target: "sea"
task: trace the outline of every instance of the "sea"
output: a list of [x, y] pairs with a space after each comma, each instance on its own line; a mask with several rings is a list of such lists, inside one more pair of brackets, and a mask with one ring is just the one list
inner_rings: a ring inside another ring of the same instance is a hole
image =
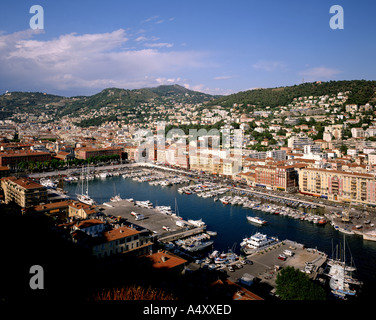
[[[324, 227], [307, 221], [296, 220], [290, 217], [268, 213], [239, 206], [225, 205], [218, 201], [214, 202], [213, 198], [205, 198], [199, 197], [194, 194], [189, 195], [178, 193], [178, 188], [184, 185], [163, 186], [153, 186], [146, 182], [138, 182], [128, 178], [123, 178], [121, 175], [88, 181], [89, 195], [99, 204], [109, 202], [111, 197], [119, 193], [122, 198], [132, 198], [136, 201], [148, 200], [152, 202], [154, 206], [159, 205], [171, 206], [173, 211], [177, 210], [179, 215], [185, 220], [192, 219], [202, 219], [207, 225], [207, 230], [216, 231], [218, 236], [213, 237], [214, 243], [213, 249], [223, 253], [229, 250], [240, 253], [240, 244], [244, 238], [258, 232], [277, 237], [281, 240], [288, 239], [302, 244], [308, 248], [314, 248], [325, 253], [331, 258], [336, 248], [343, 246], [344, 240], [344, 234], [336, 230], [328, 223]], [[357, 278], [364, 283], [358, 295], [358, 300], [376, 298], [376, 242], [363, 240], [360, 235], [346, 235], [346, 258], [352, 256], [353, 262], [357, 268]], [[79, 183], [71, 183], [64, 186], [70, 197], [76, 198], [76, 193], [80, 193]], [[247, 215], [261, 217], [269, 222], [264, 226], [256, 226], [247, 221]]]

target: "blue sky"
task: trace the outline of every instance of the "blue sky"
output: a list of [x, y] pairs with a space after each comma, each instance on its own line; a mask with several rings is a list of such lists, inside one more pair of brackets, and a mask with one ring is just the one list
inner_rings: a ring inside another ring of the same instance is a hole
[[[94, 94], [107, 87], [116, 87], [130, 89], [177, 83], [191, 89], [216, 94], [226, 94], [261, 87], [274, 87], [298, 84], [302, 82], [359, 79], [375, 80], [376, 26], [374, 22], [376, 4], [373, 0], [345, 1], [267, 1], [174, 0], [134, 1], [119, 0], [97, 1], [8, 0], [2, 1], [0, 15], [0, 93], [7, 91], [40, 91], [68, 96]], [[329, 25], [331, 5], [342, 5], [344, 12], [344, 30], [332, 30]], [[31, 30], [29, 23], [32, 16], [29, 12], [30, 7], [36, 4], [44, 8], [44, 30]]]

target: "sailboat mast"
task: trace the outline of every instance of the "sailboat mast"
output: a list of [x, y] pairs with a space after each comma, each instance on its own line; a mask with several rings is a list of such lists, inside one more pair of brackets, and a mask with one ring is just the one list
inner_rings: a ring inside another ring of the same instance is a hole
[[89, 176], [88, 178], [89, 172], [89, 167], [87, 167], [86, 180], [86, 195], [88, 195], [88, 186]]

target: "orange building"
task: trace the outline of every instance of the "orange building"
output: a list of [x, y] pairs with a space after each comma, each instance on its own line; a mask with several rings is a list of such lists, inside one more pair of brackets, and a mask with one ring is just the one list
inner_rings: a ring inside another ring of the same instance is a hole
[[85, 160], [92, 157], [103, 156], [117, 155], [121, 158], [122, 153], [122, 149], [121, 147], [113, 148], [115, 147], [104, 148], [100, 148], [85, 147], [81, 148], [77, 148], [75, 151], [76, 158]]
[[40, 161], [50, 161], [52, 156], [50, 153], [46, 152], [36, 152], [27, 150], [13, 151], [8, 150], [10, 151], [2, 152], [0, 154], [0, 166], [7, 166], [11, 169], [15, 169], [17, 165], [21, 162]]
[[293, 192], [297, 190], [298, 186], [298, 175], [296, 171], [294, 166], [280, 166], [267, 165], [263, 166], [255, 166], [255, 186], [264, 187], [268, 189], [279, 190], [289, 192]]

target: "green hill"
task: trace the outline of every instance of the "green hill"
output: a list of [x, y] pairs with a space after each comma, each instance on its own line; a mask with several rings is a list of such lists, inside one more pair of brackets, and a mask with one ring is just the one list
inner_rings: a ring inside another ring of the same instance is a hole
[[11, 116], [15, 113], [32, 113], [39, 114], [42, 112], [53, 114], [58, 118], [68, 114], [74, 116], [83, 114], [106, 107], [118, 110], [129, 110], [144, 104], [149, 104], [152, 106], [157, 106], [162, 105], [171, 106], [176, 103], [189, 104], [203, 103], [219, 97], [187, 89], [179, 85], [162, 85], [157, 87], [136, 89], [132, 90], [116, 88], [107, 88], [98, 93], [91, 96], [87, 96], [65, 97], [37, 92], [8, 92], [0, 96], [0, 119], [4, 119]]
[[99, 93], [88, 97], [76, 97], [76, 99], [65, 106], [64, 110], [62, 110], [61, 115], [72, 114], [87, 109], [91, 110], [93, 109], [98, 110], [104, 107], [114, 107], [118, 110], [124, 110], [144, 104], [148, 103], [156, 105], [178, 103], [191, 103], [193, 104], [206, 102], [212, 100], [215, 96], [195, 91], [190, 90], [178, 85], [163, 85], [157, 87], [136, 89], [130, 90], [126, 89], [110, 88], [103, 90]]
[[219, 98], [212, 101], [208, 102], [208, 106], [220, 105], [226, 108], [232, 107], [235, 103], [244, 105], [244, 108], [247, 112], [248, 108], [247, 105], [254, 105], [257, 107], [264, 107], [269, 106], [273, 108], [280, 106], [285, 106], [292, 102], [294, 98], [309, 96], [318, 96], [334, 94], [341, 92], [350, 92], [347, 103], [363, 104], [376, 102], [376, 81], [353, 80], [351, 81], [333, 81], [325, 82], [305, 83], [298, 85], [283, 87], [251, 90], [225, 96]]

